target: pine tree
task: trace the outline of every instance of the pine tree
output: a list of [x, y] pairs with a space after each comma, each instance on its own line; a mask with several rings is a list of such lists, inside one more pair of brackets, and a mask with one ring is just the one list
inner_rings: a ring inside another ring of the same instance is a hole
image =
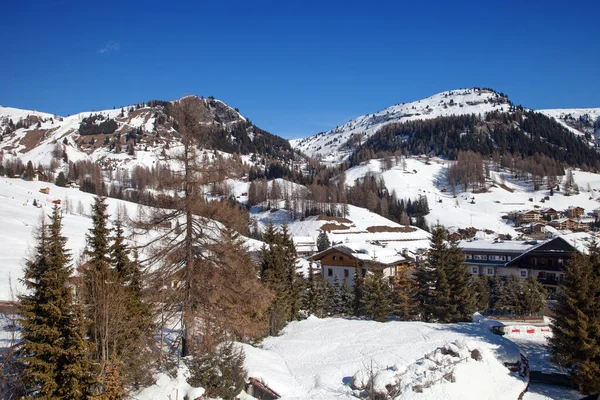
[[270, 222], [264, 232], [264, 240], [266, 244], [261, 251], [261, 278], [274, 293], [275, 297], [270, 309], [269, 316], [270, 334], [275, 335], [290, 321], [295, 319], [298, 315], [304, 290], [304, 279], [298, 274], [296, 264], [296, 251], [292, 240], [285, 226], [279, 233]]
[[340, 313], [343, 315], [348, 316], [352, 315], [353, 307], [353, 295], [346, 281], [343, 281], [341, 288], [341, 296]]
[[469, 285], [469, 289], [472, 294], [474, 307], [476, 312], [485, 313], [490, 307], [491, 287], [491, 283], [489, 278], [485, 276], [475, 275], [470, 278]]
[[569, 169], [566, 174], [566, 176], [563, 184], [563, 188], [565, 195], [571, 195], [575, 193], [578, 189], [574, 179], [572, 169]]
[[341, 314], [343, 306], [342, 297], [342, 290], [341, 292], [342, 287], [340, 283], [339, 279], [337, 275], [335, 275], [331, 286], [332, 288], [332, 298], [333, 308], [332, 312], [335, 316]]
[[416, 267], [415, 278], [416, 283], [415, 296], [421, 319], [422, 320], [428, 322], [433, 319], [433, 314], [434, 298], [433, 294], [435, 289], [435, 281], [434, 270], [428, 262], [419, 262]]
[[55, 182], [56, 186], [62, 187], [66, 187], [66, 178], [64, 174], [65, 173], [61, 171], [58, 175]]
[[[133, 261], [124, 237], [123, 222], [119, 216], [114, 222], [112, 238], [113, 242], [110, 247], [110, 260], [112, 275], [116, 276], [123, 303], [123, 313], [119, 315], [120, 319], [119, 323], [121, 336], [117, 342], [115, 339], [117, 353], [111, 355], [110, 368], [107, 372], [112, 374], [112, 382], [114, 383], [117, 376], [123, 379], [124, 385], [132, 385], [137, 389], [151, 378], [150, 371], [147, 366], [152, 356], [150, 349], [152, 344], [155, 325], [153, 318], [153, 310], [143, 286], [143, 275], [141, 266], [136, 253]], [[113, 371], [121, 367], [122, 371]], [[117, 358], [123, 361], [117, 363]]]
[[61, 399], [87, 399], [94, 384], [93, 365], [88, 357], [89, 344], [85, 339], [82, 322], [81, 314], [73, 301], [73, 294], [68, 282], [71, 274], [70, 256], [65, 247], [67, 239], [62, 236], [62, 220], [59, 209], [55, 205], [48, 228], [42, 221], [37, 238], [38, 242], [35, 258], [27, 262], [23, 282], [30, 292], [26, 295], [20, 296], [20, 312], [22, 316], [20, 323], [22, 327], [18, 362], [22, 366], [21, 385], [26, 394], [26, 398]]
[[391, 296], [392, 302], [392, 314], [400, 319], [405, 321], [412, 320], [418, 312], [418, 305], [415, 298], [416, 298], [417, 283], [411, 278], [407, 269], [402, 269], [392, 281], [392, 292]]
[[33, 165], [31, 161], [28, 161], [27, 165], [25, 170], [24, 177], [25, 178], [30, 180], [34, 178], [35, 174], [35, 169], [34, 171]]
[[304, 308], [309, 314], [313, 314], [318, 316], [322, 315], [323, 310], [324, 306], [323, 301], [324, 300], [321, 289], [323, 285], [319, 285], [319, 280], [323, 281], [319, 274], [315, 274], [315, 269], [312, 262], [309, 262], [309, 271], [307, 279], [307, 288], [305, 297]]
[[385, 322], [388, 320], [391, 310], [391, 291], [388, 280], [384, 276], [383, 269], [376, 268], [368, 274], [364, 282], [364, 293], [362, 301], [364, 305], [365, 315], [371, 317], [376, 321], [381, 322]]
[[451, 301], [451, 288], [448, 277], [449, 251], [445, 241], [446, 237], [445, 230], [440, 226], [436, 226], [433, 230], [429, 253], [426, 262], [429, 268], [432, 272], [432, 276], [434, 280], [434, 286], [431, 292], [431, 302], [429, 305], [430, 311], [434, 318], [441, 322], [448, 322], [457, 311], [457, 305]]
[[473, 298], [469, 286], [469, 280], [470, 276], [468, 272], [468, 267], [464, 262], [465, 258], [463, 253], [456, 240], [453, 239], [449, 241], [448, 254], [448, 263], [446, 273], [448, 277], [450, 289], [450, 302], [455, 310], [454, 314], [449, 316], [448, 320], [451, 322], [463, 322], [472, 320], [471, 316], [474, 311]]
[[543, 285], [535, 278], [530, 275], [523, 286], [523, 293], [521, 299], [521, 313], [525, 315], [529, 315], [541, 312], [544, 309], [547, 292]]
[[319, 252], [321, 252], [331, 247], [331, 244], [327, 235], [325, 231], [321, 230], [317, 238], [317, 248]]
[[355, 267], [354, 281], [353, 294], [353, 312], [355, 317], [359, 317], [365, 314], [364, 305], [364, 299], [363, 301], [364, 293], [364, 279], [362, 275], [361, 267], [357, 264]]
[[550, 341], [549, 349], [557, 363], [568, 368], [579, 391], [585, 394], [598, 393], [600, 389], [600, 299], [598, 287], [600, 287], [600, 254], [596, 243], [592, 243], [588, 250], [588, 256], [575, 252], [570, 259], [564, 282], [557, 294], [557, 302], [553, 310], [555, 314], [555, 319], [552, 327], [553, 335]]
[[117, 287], [112, 285], [116, 280], [112, 273], [110, 266], [110, 230], [108, 223], [107, 205], [104, 198], [96, 197], [92, 207], [92, 227], [86, 236], [87, 246], [85, 253], [89, 260], [80, 268], [84, 287], [87, 317], [90, 322], [90, 340], [96, 345], [95, 360], [102, 362], [106, 362], [111, 358], [109, 350], [111, 339], [111, 325], [117, 322], [113, 318], [111, 299]]
[[498, 299], [496, 303], [496, 308], [500, 310], [506, 311], [517, 314], [521, 313], [521, 301], [523, 290], [523, 280], [519, 277], [514, 275], [505, 276], [503, 283], [499, 289]]

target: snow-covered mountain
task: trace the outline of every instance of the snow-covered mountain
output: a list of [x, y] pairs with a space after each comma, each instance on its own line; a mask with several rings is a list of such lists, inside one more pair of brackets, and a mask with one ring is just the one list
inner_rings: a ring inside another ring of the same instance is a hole
[[[170, 149], [178, 145], [178, 137], [170, 111], [173, 102], [151, 101], [146, 103], [109, 110], [84, 112], [65, 117], [52, 114], [0, 106], [0, 144], [6, 154], [17, 156], [25, 163], [31, 161], [35, 164], [49, 165], [52, 159], [59, 159], [64, 152], [69, 161], [88, 160], [107, 166], [111, 164], [130, 169], [137, 165], [150, 166], [154, 163], [165, 158]], [[198, 104], [196, 108], [198, 121], [210, 130], [208, 147], [230, 153], [251, 154], [255, 152], [278, 158], [292, 153], [287, 141], [260, 129], [251, 123], [235, 109], [216, 99], [192, 96]]]
[[536, 110], [539, 112], [553, 118], [572, 132], [581, 135], [586, 135], [587, 138], [591, 140], [595, 135], [595, 143], [598, 144], [600, 139], [600, 108], [574, 108], [572, 109], [550, 109]]
[[[363, 115], [333, 129], [302, 139], [290, 140], [291, 146], [309, 156], [329, 162], [338, 162], [344, 160], [362, 143], [372, 136], [382, 127], [389, 124], [406, 122], [416, 120], [424, 120], [447, 116], [475, 114], [482, 116], [490, 112], [509, 112], [514, 109], [512, 103], [508, 97], [491, 89], [475, 88], [470, 88], [442, 92], [421, 100], [394, 105], [376, 113]], [[596, 145], [600, 139], [600, 108], [577, 108], [573, 109], [557, 109], [535, 110], [555, 120], [570, 131], [578, 135], [585, 135], [591, 146], [594, 142], [594, 135], [596, 135]]]
[[338, 161], [349, 155], [355, 145], [365, 141], [384, 125], [414, 120], [431, 119], [443, 116], [471, 114], [484, 114], [492, 111], [507, 112], [511, 107], [511, 102], [506, 96], [489, 89], [469, 88], [442, 92], [422, 100], [394, 105], [376, 113], [363, 115], [335, 128], [304, 139], [297, 139], [290, 141], [293, 147], [312, 157], [319, 158], [329, 161]]

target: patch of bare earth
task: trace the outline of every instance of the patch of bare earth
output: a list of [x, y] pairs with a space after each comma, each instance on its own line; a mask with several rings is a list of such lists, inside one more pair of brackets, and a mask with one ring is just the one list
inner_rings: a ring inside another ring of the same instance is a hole
[[24, 146], [24, 148], [20, 150], [21, 153], [25, 153], [29, 151], [38, 146], [41, 141], [46, 137], [46, 135], [54, 131], [56, 129], [34, 129], [27, 132], [24, 137], [20, 140], [20, 144]]
[[319, 221], [325, 221], [343, 223], [352, 223], [352, 221], [346, 218], [319, 215], [317, 219]]
[[322, 224], [321, 228], [323, 231], [330, 232], [336, 230], [346, 230], [350, 229], [350, 226], [345, 225], [341, 224], [329, 223], [327, 223], [323, 225]]
[[395, 227], [383, 226], [371, 226], [366, 228], [366, 229], [369, 233], [384, 232], [399, 232], [404, 233], [415, 232], [416, 228], [408, 226]]

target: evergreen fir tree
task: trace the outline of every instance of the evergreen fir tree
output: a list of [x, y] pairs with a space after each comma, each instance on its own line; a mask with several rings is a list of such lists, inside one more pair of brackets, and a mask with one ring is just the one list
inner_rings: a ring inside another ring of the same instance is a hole
[[519, 277], [512, 274], [504, 278], [503, 285], [500, 286], [496, 306], [498, 310], [506, 311], [517, 314], [521, 313], [521, 301], [523, 290], [523, 280]]
[[431, 298], [431, 302], [428, 306], [430, 312], [437, 321], [444, 322], [448, 322], [457, 311], [457, 305], [451, 301], [451, 288], [448, 275], [448, 267], [450, 255], [445, 241], [446, 237], [446, 233], [442, 226], [436, 226], [433, 230], [430, 248], [426, 263], [431, 271], [434, 282], [433, 289], [430, 294]]
[[68, 284], [71, 273], [70, 256], [65, 247], [67, 239], [62, 234], [62, 220], [59, 209], [55, 205], [48, 228], [43, 221], [37, 237], [38, 242], [35, 258], [27, 262], [23, 282], [30, 292], [20, 297], [20, 312], [22, 316], [20, 323], [22, 327], [18, 362], [22, 366], [21, 385], [28, 398], [59, 399], [87, 399], [94, 384], [93, 365], [88, 357], [89, 344], [85, 339], [81, 315], [73, 301], [73, 293]]
[[341, 299], [340, 314], [347, 316], [352, 315], [353, 307], [353, 294], [350, 289], [346, 281], [343, 281], [341, 288]]
[[476, 275], [471, 277], [469, 283], [469, 289], [472, 294], [474, 307], [476, 312], [484, 313], [490, 308], [491, 286], [491, 282], [489, 278], [485, 276]]
[[521, 314], [528, 315], [538, 313], [544, 309], [547, 292], [543, 285], [538, 280], [530, 275], [523, 286], [523, 293], [521, 299]]
[[321, 252], [331, 247], [331, 244], [327, 235], [325, 231], [321, 230], [317, 238], [317, 248], [319, 252]]
[[323, 316], [325, 305], [325, 297], [323, 281], [321, 274], [315, 273], [315, 269], [311, 261], [309, 264], [309, 271], [307, 281], [307, 288], [304, 308], [309, 314], [313, 314], [317, 316]]
[[33, 179], [35, 175], [35, 171], [33, 167], [32, 161], [28, 161], [25, 171], [24, 176], [25, 179], [29, 179], [29, 180]]
[[91, 341], [96, 345], [95, 360], [105, 362], [110, 359], [109, 348], [110, 325], [114, 322], [110, 310], [111, 305], [109, 299], [117, 287], [108, 287], [115, 280], [110, 267], [110, 230], [108, 223], [107, 205], [104, 198], [96, 197], [92, 207], [92, 227], [86, 236], [87, 246], [85, 253], [89, 260], [81, 268], [81, 272], [85, 291], [85, 300]]
[[433, 316], [434, 297], [433, 295], [435, 288], [435, 281], [434, 270], [428, 262], [419, 262], [416, 267], [415, 276], [416, 285], [415, 292], [415, 298], [420, 314], [421, 320], [428, 322], [432, 320]]
[[557, 302], [553, 310], [555, 314], [555, 319], [552, 325], [553, 336], [550, 340], [549, 349], [557, 363], [568, 368], [579, 391], [585, 394], [598, 393], [600, 389], [600, 299], [599, 291], [600, 283], [600, 253], [595, 241], [588, 249], [589, 256], [575, 252], [570, 260], [564, 282], [557, 294]]
[[277, 232], [273, 224], [269, 223], [265, 230], [264, 237], [265, 245], [261, 251], [261, 278], [274, 293], [275, 297], [270, 309], [269, 316], [270, 334], [275, 335], [290, 321], [297, 317], [301, 302], [304, 289], [304, 280], [297, 271], [296, 264], [296, 251], [292, 240], [285, 225], [281, 232]]
[[446, 275], [448, 277], [450, 289], [450, 301], [455, 311], [453, 315], [451, 314], [448, 319], [449, 322], [457, 322], [472, 321], [471, 315], [475, 312], [472, 295], [469, 289], [469, 280], [470, 276], [468, 272], [468, 267], [464, 262], [465, 258], [463, 253], [456, 240], [450, 240], [448, 250], [448, 262]]
[[365, 313], [364, 306], [364, 302], [363, 298], [364, 294], [364, 279], [362, 275], [361, 267], [357, 264], [355, 267], [354, 281], [353, 294], [353, 312], [355, 317], [361, 317]]
[[416, 299], [417, 283], [411, 278], [407, 269], [402, 269], [392, 281], [392, 314], [401, 320], [407, 321], [413, 319], [418, 312], [418, 305]]
[[388, 320], [391, 310], [391, 291], [388, 281], [385, 277], [382, 269], [377, 268], [368, 274], [364, 282], [364, 290], [363, 301], [365, 313], [368, 316], [379, 322], [385, 322]]
[[61, 171], [58, 175], [55, 182], [56, 186], [62, 187], [66, 187], [66, 178], [64, 174], [65, 173]]
[[337, 275], [335, 275], [331, 286], [332, 288], [332, 300], [333, 306], [332, 313], [335, 315], [339, 315], [343, 313], [344, 306], [343, 302], [342, 293], [342, 285], [341, 285]]

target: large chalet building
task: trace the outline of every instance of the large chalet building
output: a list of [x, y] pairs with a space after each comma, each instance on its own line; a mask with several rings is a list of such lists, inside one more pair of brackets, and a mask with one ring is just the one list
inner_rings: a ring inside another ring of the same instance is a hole
[[362, 243], [345, 243], [336, 245], [328, 249], [314, 255], [308, 258], [309, 261], [318, 262], [323, 277], [332, 285], [336, 280], [341, 284], [345, 281], [349, 288], [353, 287], [356, 268], [359, 268], [361, 275], [366, 276], [367, 272], [376, 269], [382, 269], [385, 277], [392, 277], [397, 275], [401, 270], [409, 268], [414, 268], [417, 258], [407, 251], [399, 253], [395, 250]]
[[478, 275], [497, 276], [502, 277], [510, 275], [516, 275], [524, 279], [531, 276], [537, 279], [553, 292], [564, 278], [567, 261], [576, 248], [561, 236], [543, 242], [531, 241], [510, 241], [488, 240], [464, 241], [459, 244], [465, 256], [465, 261], [469, 268], [470, 275]]

